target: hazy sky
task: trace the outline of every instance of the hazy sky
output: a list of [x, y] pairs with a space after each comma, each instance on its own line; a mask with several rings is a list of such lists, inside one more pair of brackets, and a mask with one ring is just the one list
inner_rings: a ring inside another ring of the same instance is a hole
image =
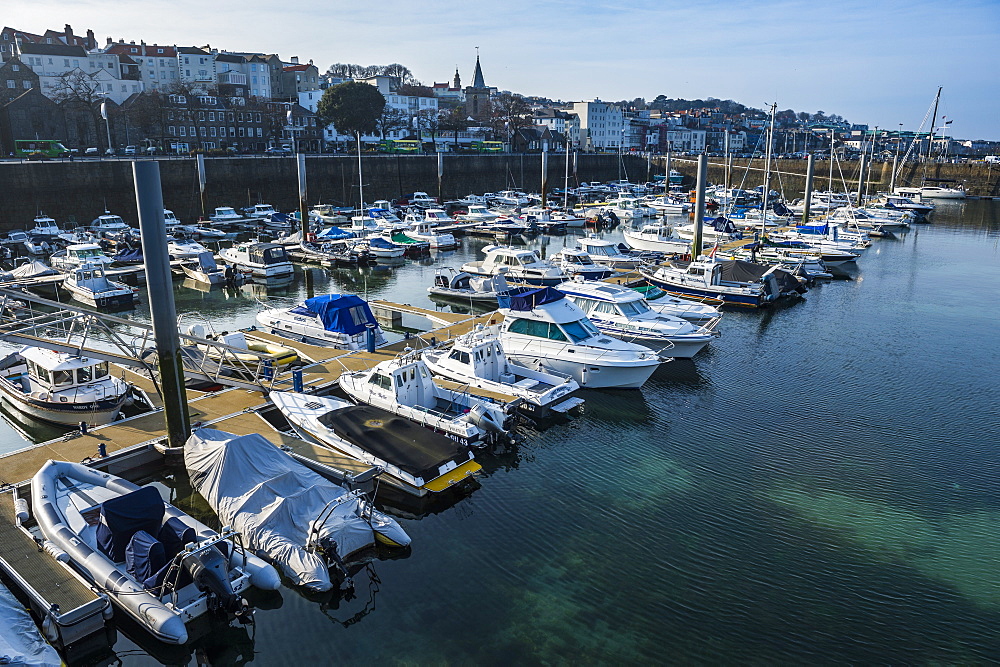
[[34, 33], [70, 23], [78, 35], [92, 28], [102, 44], [106, 38], [277, 53], [285, 60], [295, 55], [324, 69], [335, 61], [363, 64], [403, 63], [424, 83], [450, 80], [457, 64], [465, 85], [470, 84], [478, 45], [487, 84], [520, 93], [566, 100], [670, 97], [731, 99], [760, 109], [776, 101], [779, 109], [839, 114], [854, 122], [890, 128], [918, 129], [939, 85], [944, 87], [938, 116], [948, 116], [954, 137], [1000, 140], [1000, 0], [955, 0], [948, 2], [881, 0], [747, 2], [650, 0], [624, 2], [555, 0], [507, 0], [482, 4], [458, 0], [352, 2], [245, 0], [237, 2], [78, 0], [72, 3], [38, 0], [31, 3], [9, 3], [0, 14], [1, 23]]

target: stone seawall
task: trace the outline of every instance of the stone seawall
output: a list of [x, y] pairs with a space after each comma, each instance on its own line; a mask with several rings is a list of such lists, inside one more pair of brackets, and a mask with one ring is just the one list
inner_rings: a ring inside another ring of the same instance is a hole
[[[124, 217], [132, 226], [138, 225], [130, 160], [81, 161], [71, 162], [0, 162], [0, 232], [31, 228], [33, 217], [42, 211], [62, 224], [70, 220], [85, 225], [106, 209]], [[298, 209], [297, 160], [291, 157], [206, 158], [206, 180], [205, 209], [209, 214], [218, 206], [244, 207], [265, 201], [285, 212]], [[470, 194], [517, 188], [537, 192], [541, 190], [541, 159], [539, 154], [469, 155], [444, 155], [441, 194], [446, 200]], [[403, 194], [420, 190], [438, 196], [437, 155], [404, 156], [385, 155], [363, 157], [364, 196], [367, 203], [379, 199], [396, 199]], [[358, 204], [358, 172], [356, 156], [307, 156], [308, 196], [310, 202]], [[165, 206], [184, 222], [194, 221], [202, 215], [196, 164], [193, 158], [159, 159]], [[630, 156], [620, 160], [617, 155], [579, 155], [574, 179], [572, 156], [570, 160], [570, 182], [601, 181], [630, 177], [633, 181], [647, 178], [647, 160]], [[548, 154], [548, 189], [564, 185], [565, 155]]]
[[[70, 162], [0, 162], [0, 232], [32, 227], [32, 219], [40, 210], [62, 223], [72, 221], [85, 225], [107, 208], [137, 225], [131, 162], [126, 160], [82, 161]], [[289, 211], [298, 208], [296, 159], [289, 157], [206, 158], [205, 210], [210, 213], [217, 206], [243, 207], [261, 202], [271, 203], [280, 210]], [[541, 155], [444, 155], [441, 195], [446, 199], [515, 187], [536, 192], [541, 190]], [[407, 156], [364, 156], [364, 200], [395, 199], [406, 193], [420, 190], [438, 196], [437, 159], [435, 155]], [[307, 156], [309, 202], [358, 203], [357, 158], [338, 156]], [[186, 223], [198, 219], [202, 213], [195, 162], [192, 158], [160, 159], [164, 204]], [[621, 159], [616, 155], [578, 155], [575, 178], [571, 157], [570, 183], [628, 178], [634, 182], [647, 180], [664, 169], [663, 158], [626, 157]], [[971, 195], [1000, 196], [1000, 170], [988, 165], [928, 164], [927, 178], [950, 179], [963, 184]], [[803, 160], [776, 160], [771, 188], [782, 191], [790, 200], [801, 196], [805, 185]], [[735, 160], [731, 173], [732, 186], [750, 188], [763, 183], [763, 160], [753, 160], [748, 172], [746, 160]], [[858, 162], [835, 164], [834, 189], [857, 189]], [[566, 156], [556, 153], [548, 157], [548, 184], [550, 189], [563, 186]], [[870, 173], [869, 192], [888, 189], [892, 163], [876, 163]], [[671, 165], [686, 176], [686, 184], [693, 187], [697, 163], [691, 158], [674, 158]], [[905, 165], [898, 184], [918, 184], [924, 176], [924, 165]], [[722, 184], [726, 175], [722, 158], [711, 158], [708, 181]], [[816, 188], [828, 188], [829, 162], [816, 162]]]

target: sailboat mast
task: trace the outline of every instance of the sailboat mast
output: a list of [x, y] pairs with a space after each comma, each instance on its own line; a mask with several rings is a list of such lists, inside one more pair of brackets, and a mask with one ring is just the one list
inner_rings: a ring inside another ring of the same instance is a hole
[[776, 107], [776, 102], [772, 104], [770, 122], [767, 135], [766, 158], [763, 199], [761, 217], [761, 233], [762, 239], [765, 232], [766, 224], [766, 218], [769, 200], [771, 167], [772, 163], [772, 149], [774, 134]]
[[935, 132], [936, 120], [940, 98], [943, 87], [939, 87], [936, 95], [931, 125], [930, 126], [930, 131], [928, 143], [927, 157], [927, 161], [931, 160], [932, 146]]
[[569, 173], [570, 141], [568, 131], [564, 135], [566, 145], [565, 158], [564, 187], [563, 209], [568, 211], [568, 177]]

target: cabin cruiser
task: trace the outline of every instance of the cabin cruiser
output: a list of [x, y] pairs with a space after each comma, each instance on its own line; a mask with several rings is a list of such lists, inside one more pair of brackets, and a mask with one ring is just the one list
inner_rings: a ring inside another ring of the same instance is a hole
[[755, 263], [759, 263], [778, 266], [782, 270], [793, 275], [803, 277], [810, 282], [821, 279], [833, 279], [833, 274], [829, 272], [819, 253], [796, 250], [790, 248], [770, 247], [758, 243], [747, 245], [725, 253], [719, 253], [720, 258], [737, 259]]
[[911, 211], [920, 215], [927, 216], [935, 210], [935, 205], [931, 202], [919, 202], [910, 197], [899, 194], [886, 194], [884, 197], [884, 205], [888, 208], [906, 211]]
[[93, 231], [106, 236], [113, 235], [125, 232], [130, 233], [137, 231], [125, 223], [121, 217], [110, 213], [109, 211], [105, 211], [104, 213], [93, 220], [90, 226]]
[[619, 198], [609, 201], [604, 207], [605, 212], [612, 211], [618, 216], [624, 219], [636, 219], [654, 217], [658, 216], [658, 211], [635, 197], [621, 196]]
[[256, 277], [267, 278], [292, 275], [294, 271], [292, 263], [289, 259], [284, 247], [277, 244], [248, 241], [220, 251], [221, 258], [233, 266], [250, 271]]
[[164, 209], [163, 211], [165, 228], [168, 234], [181, 224], [180, 220], [175, 215], [172, 210]]
[[185, 260], [194, 259], [207, 252], [211, 251], [196, 240], [172, 238], [167, 242], [167, 248], [169, 257], [174, 260]]
[[[678, 237], [671, 226], [659, 224], [647, 224], [638, 230], [625, 228], [623, 232], [625, 243], [631, 248], [642, 251], [660, 252], [667, 254], [681, 254], [691, 252], [692, 246], [692, 240]], [[711, 242], [703, 242], [703, 248], [711, 247]]]
[[107, 361], [36, 347], [23, 347], [19, 351], [9, 354], [0, 361], [0, 390], [5, 400], [22, 412], [44, 421], [69, 426], [77, 426], [81, 421], [91, 425], [103, 425], [115, 419], [129, 399], [132, 387], [124, 381], [111, 375]]
[[723, 300], [726, 305], [757, 308], [771, 304], [781, 296], [801, 293], [805, 291], [794, 277], [775, 267], [766, 267], [737, 260], [720, 261], [712, 257], [701, 256], [697, 261], [664, 265], [653, 269], [640, 267], [639, 271], [648, 282], [667, 291], [701, 297], [711, 297]]
[[646, 346], [665, 357], [674, 358], [692, 358], [706, 346], [719, 334], [713, 329], [717, 321], [698, 327], [685, 319], [656, 311], [651, 308], [640, 293], [626, 287], [598, 281], [571, 280], [556, 287], [583, 311], [599, 330], [620, 339]]
[[248, 620], [252, 609], [242, 595], [252, 585], [265, 590], [277, 590], [281, 580], [274, 568], [242, 547], [236, 532], [228, 528], [220, 534], [164, 501], [155, 486], [140, 487], [124, 479], [78, 463], [48, 460], [31, 480], [32, 511], [50, 554], [88, 582], [97, 593], [107, 595], [116, 606], [163, 643], [184, 644], [188, 639], [187, 622], [217, 609]]
[[601, 264], [597, 264], [587, 251], [577, 248], [564, 248], [551, 256], [550, 260], [559, 267], [570, 277], [580, 276], [589, 280], [602, 280], [616, 274], [614, 269]]
[[689, 203], [663, 195], [659, 196], [648, 196], [642, 200], [642, 203], [651, 208], [658, 214], [680, 214], [688, 212], [690, 205]]
[[28, 233], [33, 236], [45, 237], [50, 240], [59, 236], [62, 232], [54, 219], [44, 215], [39, 215], [34, 218], [34, 227]]
[[190, 259], [182, 263], [181, 267], [186, 276], [198, 282], [213, 285], [224, 284], [226, 281], [225, 271], [215, 262], [214, 254], [210, 251], [205, 251]]
[[288, 339], [316, 345], [353, 350], [365, 349], [368, 345], [368, 335], [372, 336], [375, 348], [388, 344], [385, 336], [366, 301], [353, 294], [329, 294], [308, 299], [292, 308], [275, 308], [262, 311], [257, 314], [256, 321], [264, 330]]
[[396, 547], [408, 546], [410, 538], [393, 518], [377, 510], [363, 493], [343, 488], [314, 472], [259, 434], [238, 435], [202, 427], [193, 432], [184, 445], [184, 462], [192, 485], [218, 515], [222, 524], [236, 529], [250, 550], [274, 564], [293, 583], [311, 591], [324, 592], [332, 589], [331, 569], [335, 570], [343, 588], [349, 588], [351, 583], [347, 564], [360, 561], [378, 543]]
[[449, 349], [434, 349], [422, 351], [422, 358], [427, 367], [434, 375], [465, 385], [516, 397], [523, 400], [517, 407], [519, 412], [536, 420], [548, 417], [552, 412], [565, 413], [583, 403], [583, 399], [570, 396], [579, 388], [579, 384], [569, 376], [530, 368], [507, 357], [500, 343], [496, 328], [485, 328], [479, 325], [475, 330], [454, 339]]
[[68, 272], [84, 264], [97, 264], [108, 265], [114, 262], [112, 258], [107, 256], [101, 246], [95, 243], [68, 245], [64, 250], [58, 251], [51, 256], [49, 261], [52, 267], [60, 271]]
[[463, 271], [456, 271], [451, 267], [436, 272], [433, 285], [426, 290], [433, 296], [446, 297], [468, 302], [479, 303], [496, 306], [498, 293], [508, 290], [509, 286], [504, 277], [506, 272], [502, 271], [495, 276], [475, 276]]
[[243, 209], [244, 216], [248, 220], [255, 221], [253, 220], [259, 221], [278, 213], [278, 212], [272, 205], [260, 203], [251, 207]]
[[708, 325], [720, 319], [722, 314], [715, 306], [704, 302], [681, 298], [671, 294], [651, 284], [647, 284], [631, 287], [641, 294], [650, 308], [657, 312], [683, 318], [697, 325]]
[[582, 388], [638, 388], [649, 378], [663, 360], [648, 348], [609, 337], [598, 330], [580, 309], [560, 292], [551, 288], [516, 288], [499, 296], [500, 313], [505, 317], [500, 327], [500, 342], [508, 357], [530, 368], [552, 371], [571, 376]]
[[344, 213], [344, 211], [338, 209], [330, 204], [316, 204], [311, 207], [309, 213], [311, 219], [315, 219], [324, 224], [331, 225], [342, 225], [349, 223], [349, 218]]
[[213, 214], [209, 216], [209, 220], [213, 223], [222, 225], [245, 222], [246, 218], [242, 215], [236, 212], [234, 208], [230, 207], [216, 207]]
[[631, 270], [638, 266], [642, 261], [638, 256], [622, 253], [618, 246], [614, 242], [599, 238], [595, 234], [579, 239], [580, 247], [590, 255], [594, 262], [616, 269], [624, 269]]
[[844, 229], [839, 222], [830, 221], [815, 225], [800, 225], [788, 231], [773, 231], [766, 234], [770, 240], [799, 241], [824, 249], [833, 249], [850, 252], [859, 255], [870, 246], [871, 242], [867, 234], [862, 230], [853, 231]]
[[435, 227], [442, 223], [450, 224], [451, 220], [442, 209], [425, 209], [423, 218], [415, 214], [407, 214], [403, 221], [410, 227], [404, 232], [410, 237], [418, 241], [427, 241], [432, 249], [451, 249], [456, 247], [457, 243], [454, 236], [449, 233], [436, 232]]
[[486, 256], [485, 260], [469, 262], [462, 265], [460, 270], [476, 276], [492, 276], [498, 274], [502, 269], [506, 269], [505, 277], [511, 281], [537, 285], [554, 285], [566, 280], [566, 273], [560, 268], [549, 262], [543, 262], [533, 250], [512, 248], [504, 246], [488, 245], [481, 249]]
[[132, 308], [138, 297], [131, 287], [115, 281], [109, 280], [105, 274], [103, 266], [99, 264], [83, 264], [66, 275], [63, 282], [63, 286], [77, 300], [98, 308], [111, 310], [125, 308]]
[[920, 195], [921, 199], [965, 199], [967, 195], [963, 187], [951, 187], [925, 186], [920, 188]]
[[434, 382], [426, 365], [420, 358], [412, 354], [405, 354], [397, 358], [381, 362], [372, 368], [360, 371], [346, 371], [339, 376], [339, 386], [349, 399], [385, 410], [450, 438], [466, 446], [481, 447], [499, 440], [512, 438], [516, 424], [509, 414], [516, 408], [516, 404], [503, 404], [462, 390], [442, 387]]
[[492, 211], [484, 204], [471, 204], [467, 207], [467, 211], [456, 216], [457, 220], [472, 222], [492, 221], [499, 217], [498, 214]]
[[357, 406], [339, 399], [298, 393], [272, 391], [268, 396], [299, 436], [309, 442], [327, 447], [373, 466], [385, 469], [386, 480], [406, 492], [419, 497], [442, 492], [480, 471], [483, 467], [476, 461], [471, 449], [445, 436], [420, 427], [406, 419], [372, 406], [364, 405]]

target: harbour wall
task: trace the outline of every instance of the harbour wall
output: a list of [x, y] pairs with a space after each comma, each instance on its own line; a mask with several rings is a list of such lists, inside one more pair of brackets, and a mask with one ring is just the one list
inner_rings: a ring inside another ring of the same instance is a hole
[[[137, 219], [131, 160], [80, 160], [73, 162], [0, 162], [0, 232], [32, 227], [32, 219], [40, 210], [59, 221], [86, 224], [106, 209], [120, 215], [135, 226]], [[539, 154], [445, 155], [439, 194], [437, 155], [384, 155], [363, 157], [364, 200], [395, 199], [406, 193], [422, 191], [448, 199], [516, 187], [530, 191], [541, 191], [541, 158]], [[205, 212], [220, 206], [243, 207], [264, 201], [286, 211], [298, 208], [296, 159], [291, 157], [206, 158]], [[309, 202], [357, 203], [359, 196], [357, 158], [347, 155], [306, 157]], [[634, 182], [644, 181], [665, 170], [664, 159], [606, 154], [582, 154], [570, 159], [570, 184], [626, 178]], [[186, 223], [202, 216], [202, 205], [194, 158], [163, 158], [159, 159], [165, 205]], [[971, 195], [1000, 196], [1000, 170], [985, 164], [927, 164], [926, 178], [950, 179], [963, 184]], [[805, 190], [805, 160], [776, 160], [770, 186], [792, 200]], [[733, 187], [751, 188], [763, 183], [764, 160], [734, 160], [729, 177]], [[834, 189], [856, 190], [859, 166], [856, 161], [834, 164]], [[565, 155], [548, 154], [548, 189], [562, 187], [566, 170]], [[889, 189], [892, 163], [875, 163], [870, 171], [869, 192]], [[674, 157], [670, 166], [685, 175], [685, 183], [692, 188], [697, 170], [694, 157]], [[924, 165], [906, 164], [896, 184], [919, 184], [925, 176]], [[724, 183], [726, 170], [723, 158], [711, 158], [708, 182]], [[814, 187], [826, 190], [829, 177], [829, 162], [816, 162]]]

